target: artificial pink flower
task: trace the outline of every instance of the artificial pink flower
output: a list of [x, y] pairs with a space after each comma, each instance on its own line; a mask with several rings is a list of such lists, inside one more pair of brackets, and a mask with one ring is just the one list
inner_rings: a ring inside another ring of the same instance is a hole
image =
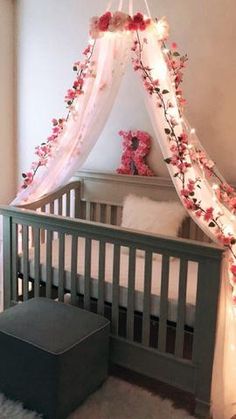
[[137, 13], [133, 16], [133, 22], [137, 24], [138, 25], [144, 21], [144, 17], [142, 13], [139, 12]]
[[90, 53], [91, 49], [91, 45], [88, 45], [84, 51], [83, 50], [83, 55], [88, 55]]
[[171, 47], [173, 50], [177, 50], [178, 46], [177, 47], [177, 43], [173, 42], [171, 45]]
[[218, 240], [225, 246], [229, 246], [231, 243], [232, 237], [230, 236], [226, 236], [222, 233], [221, 233], [217, 235]]
[[187, 197], [188, 197], [189, 193], [189, 190], [187, 189], [182, 189], [180, 192], [182, 196]]
[[113, 32], [116, 31], [123, 31], [125, 28], [128, 21], [128, 16], [127, 14], [120, 11], [118, 11], [114, 13], [110, 21], [109, 26], [109, 31]]
[[183, 132], [180, 136], [179, 138], [181, 142], [182, 141], [184, 143], [188, 143], [188, 134], [185, 132]]
[[66, 102], [73, 101], [76, 95], [76, 94], [75, 90], [69, 89], [67, 92], [66, 97], [65, 95], [65, 100]]
[[99, 17], [96, 16], [94, 17], [90, 20], [90, 31], [89, 31], [91, 38], [96, 39], [100, 37], [99, 19]]
[[185, 198], [184, 197], [183, 203], [186, 208], [186, 209], [190, 210], [194, 210], [196, 209], [196, 205], [195, 204], [191, 199]]
[[212, 220], [213, 216], [213, 214], [214, 208], [212, 207], [208, 207], [210, 208], [207, 208], [205, 213], [204, 216], [205, 221], [207, 221], [207, 222], [211, 220]]
[[234, 212], [235, 214], [236, 210], [236, 197], [234, 197], [230, 199], [229, 202], [229, 206], [233, 213]]
[[222, 189], [228, 193], [228, 194], [232, 194], [234, 191], [234, 190], [229, 184], [225, 183], [223, 184], [222, 185]]
[[189, 179], [188, 184], [188, 188], [190, 192], [193, 192], [195, 189], [195, 182], [193, 180]]
[[107, 12], [99, 18], [98, 26], [100, 31], [104, 32], [108, 30], [109, 26], [112, 16], [113, 15], [109, 12]]
[[236, 266], [234, 263], [232, 266], [231, 264], [230, 270], [235, 277], [236, 277]]

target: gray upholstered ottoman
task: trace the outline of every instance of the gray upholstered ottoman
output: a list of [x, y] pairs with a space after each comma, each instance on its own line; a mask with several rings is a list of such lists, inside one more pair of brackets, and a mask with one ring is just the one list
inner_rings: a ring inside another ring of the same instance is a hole
[[36, 298], [23, 303], [9, 309], [0, 315], [0, 390], [9, 398], [22, 401], [28, 409], [35, 410], [43, 414], [45, 418], [56, 419], [64, 419], [92, 392], [98, 388], [107, 376], [108, 356], [109, 323], [105, 318], [69, 305], [55, 302], [45, 298]]

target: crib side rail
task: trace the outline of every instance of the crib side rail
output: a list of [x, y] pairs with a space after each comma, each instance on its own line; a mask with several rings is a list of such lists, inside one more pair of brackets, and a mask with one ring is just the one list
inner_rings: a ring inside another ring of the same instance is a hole
[[62, 187], [53, 193], [48, 195], [33, 203], [24, 205], [22, 207], [28, 210], [32, 210], [43, 213], [73, 217], [79, 217], [80, 206], [81, 192], [81, 181], [74, 181]]
[[[90, 311], [92, 294], [91, 281], [91, 259], [92, 241], [99, 242], [98, 304], [97, 309], [100, 314], [104, 314], [105, 296], [105, 275], [106, 243], [112, 243], [114, 247], [113, 256], [112, 309], [111, 324], [114, 362], [169, 383], [196, 394], [200, 413], [210, 401], [210, 389], [215, 337], [218, 298], [220, 281], [220, 268], [223, 249], [217, 246], [186, 240], [150, 235], [109, 225], [52, 215], [10, 207], [0, 207], [0, 212], [3, 216], [4, 230], [4, 304], [7, 309], [17, 298], [19, 225], [22, 233], [22, 246], [23, 262], [22, 266], [23, 282], [23, 300], [29, 299], [30, 264], [29, 259], [29, 229], [33, 230], [35, 239], [33, 251], [34, 263], [34, 295], [39, 296], [41, 268], [40, 263], [41, 231], [45, 231], [46, 241], [46, 295], [52, 299], [53, 271], [53, 256], [52, 247], [53, 235], [57, 234], [59, 242], [58, 249], [58, 299], [63, 302], [66, 291], [65, 282], [65, 240], [67, 235], [71, 236], [71, 249], [70, 290], [72, 303], [76, 303], [78, 290], [77, 279], [78, 238], [82, 236], [85, 240], [84, 307]], [[187, 362], [183, 355], [185, 332], [186, 298], [188, 264], [191, 260], [198, 264], [198, 274], [192, 359]], [[178, 308], [174, 352], [171, 356], [167, 353], [168, 297], [170, 262], [171, 256], [180, 259]], [[150, 325], [152, 298], [151, 292], [152, 270], [152, 255], [156, 253], [162, 256], [159, 326], [157, 332], [157, 348], [150, 346]], [[145, 277], [143, 296], [142, 333], [140, 345], [135, 340], [135, 273], [136, 261], [135, 257], [137, 249], [145, 251], [144, 263]], [[129, 249], [126, 333], [125, 339], [119, 336], [119, 307], [121, 287], [119, 286], [121, 250], [123, 246]]]

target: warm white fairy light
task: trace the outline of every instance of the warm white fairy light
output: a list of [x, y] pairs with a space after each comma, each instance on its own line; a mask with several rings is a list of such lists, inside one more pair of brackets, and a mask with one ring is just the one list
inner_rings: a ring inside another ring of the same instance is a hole
[[167, 54], [170, 52], [169, 49], [165, 48], [164, 47], [163, 51], [166, 55]]
[[229, 224], [225, 226], [224, 229], [224, 233], [230, 235], [234, 233], [233, 226], [230, 224]]
[[215, 192], [219, 187], [219, 185], [217, 184], [214, 184], [213, 183], [212, 188]]
[[192, 134], [196, 134], [196, 129], [195, 128], [191, 128], [190, 133], [190, 134], [194, 135]]

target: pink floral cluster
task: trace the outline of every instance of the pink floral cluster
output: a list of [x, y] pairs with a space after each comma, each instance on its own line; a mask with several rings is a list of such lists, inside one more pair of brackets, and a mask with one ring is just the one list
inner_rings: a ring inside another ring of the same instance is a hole
[[182, 89], [180, 89], [180, 85], [183, 81], [183, 70], [186, 66], [186, 61], [187, 63], [188, 59], [187, 55], [181, 56], [179, 52], [177, 50], [177, 43], [173, 42], [170, 49], [167, 49], [163, 43], [163, 51], [168, 52], [164, 54], [169, 71], [173, 81], [175, 87], [176, 95], [178, 101], [179, 107], [182, 111], [182, 109], [186, 103], [186, 99], [184, 99]]
[[129, 30], [129, 31], [144, 30], [150, 25], [152, 19], [145, 19], [142, 13], [138, 13], [131, 17], [127, 14], [121, 11], [117, 11], [112, 14], [111, 12], [107, 12], [100, 17], [95, 16], [91, 19], [90, 28], [90, 35], [94, 40], [102, 36], [104, 32], [113, 32]]
[[229, 210], [234, 214], [236, 214], [236, 190], [232, 187], [222, 179], [220, 177], [215, 171], [215, 163], [210, 159], [209, 159], [204, 151], [200, 149], [196, 149], [192, 148], [190, 151], [191, 158], [194, 163], [198, 162], [198, 163], [208, 178], [216, 179], [217, 185], [216, 183], [215, 193], [218, 200], [228, 207]]
[[170, 150], [172, 154], [171, 158], [165, 159], [166, 163], [171, 164], [176, 167], [177, 170], [180, 175], [184, 175], [191, 166], [187, 158], [188, 156], [188, 147], [187, 149], [188, 141], [188, 136], [186, 132], [184, 130], [181, 135], [176, 138], [173, 135], [175, 124], [175, 122], [171, 120], [173, 119], [168, 119], [170, 127], [171, 128], [166, 128], [165, 132], [168, 136], [170, 146]]
[[58, 118], [60, 119], [53, 118], [52, 123], [52, 130], [50, 135], [45, 142], [35, 148], [35, 155], [37, 156], [38, 160], [32, 163], [30, 171], [22, 174], [23, 180], [22, 189], [25, 189], [33, 182], [35, 175], [40, 167], [47, 165], [49, 159], [51, 158], [53, 149], [64, 129], [69, 116], [73, 110], [73, 104], [75, 100], [78, 96], [83, 94], [83, 88], [86, 77], [90, 77], [92, 74], [92, 66], [91, 60], [93, 53], [93, 46], [89, 45], [83, 52], [86, 58], [83, 62], [76, 62], [73, 67], [73, 70], [77, 73], [76, 78], [71, 89], [68, 90], [65, 97], [65, 102], [67, 103], [68, 113], [67, 118]]
[[[148, 166], [145, 160], [150, 150], [151, 146], [151, 138], [149, 134], [143, 131], [136, 130], [138, 131], [120, 131], [119, 134], [123, 139], [122, 143], [123, 149], [120, 168], [117, 169], [117, 173], [122, 174], [137, 174], [143, 176], [153, 176], [154, 174], [152, 170]], [[132, 169], [136, 169], [134, 173]]]

